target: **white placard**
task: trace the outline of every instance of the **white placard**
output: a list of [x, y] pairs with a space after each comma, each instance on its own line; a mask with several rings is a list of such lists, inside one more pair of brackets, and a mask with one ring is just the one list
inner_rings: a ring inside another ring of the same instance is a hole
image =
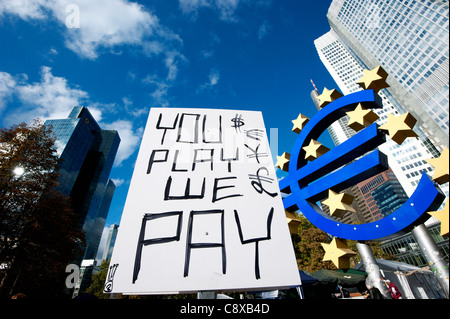
[[132, 294], [141, 294], [206, 291], [211, 290], [249, 290], [295, 286], [301, 283], [261, 112], [207, 109], [151, 108], [126, 201], [105, 285], [105, 292]]

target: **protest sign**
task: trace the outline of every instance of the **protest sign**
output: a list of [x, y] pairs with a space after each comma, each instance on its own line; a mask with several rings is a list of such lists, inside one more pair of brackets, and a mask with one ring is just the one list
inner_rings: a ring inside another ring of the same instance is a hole
[[132, 294], [149, 294], [204, 291], [211, 290], [251, 290], [294, 286], [301, 284], [281, 196], [261, 112], [207, 109], [151, 108], [127, 197], [105, 285], [105, 292]]

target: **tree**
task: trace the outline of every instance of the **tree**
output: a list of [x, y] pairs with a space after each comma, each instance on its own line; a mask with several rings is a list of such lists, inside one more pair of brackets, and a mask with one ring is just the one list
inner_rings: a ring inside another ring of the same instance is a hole
[[[322, 261], [325, 254], [323, 249], [321, 243], [328, 243], [331, 241], [331, 237], [326, 233], [316, 227], [311, 223], [302, 215], [297, 217], [300, 222], [298, 230], [298, 234], [293, 234], [291, 235], [299, 269], [312, 272], [322, 269], [326, 269], [337, 270], [336, 266], [331, 261]], [[381, 248], [381, 242], [372, 241], [366, 242], [371, 248], [376, 259], [396, 260], [396, 257], [384, 252]], [[356, 245], [357, 241], [347, 240], [348, 249], [349, 248], [358, 254], [354, 257], [350, 258], [350, 267], [352, 268], [357, 265], [361, 259]]]
[[329, 236], [324, 232], [316, 227], [311, 223], [301, 214], [298, 218], [300, 222], [298, 230], [298, 234], [292, 234], [292, 239], [293, 241], [295, 254], [297, 259], [297, 263], [300, 270], [304, 270], [309, 272], [313, 272], [322, 269], [337, 269], [331, 261], [322, 261], [324, 255], [324, 251], [320, 243], [328, 243], [330, 240]]
[[56, 152], [55, 140], [50, 129], [46, 127], [38, 120], [29, 125], [24, 123], [0, 129], [0, 263], [7, 266], [0, 275], [0, 293], [4, 297], [20, 291], [30, 296], [53, 297], [61, 293], [64, 287], [65, 267], [76, 258], [84, 241], [84, 236], [77, 223], [77, 217], [71, 207], [69, 198], [57, 190], [59, 176], [58, 169], [58, 156]]
[[109, 267], [109, 262], [105, 260], [102, 260], [101, 264], [99, 267], [99, 271], [96, 273], [92, 275], [92, 282], [90, 286], [86, 291], [86, 292], [94, 294], [97, 298], [102, 299], [109, 299], [111, 294], [107, 294], [103, 293], [104, 288], [108, 271]]

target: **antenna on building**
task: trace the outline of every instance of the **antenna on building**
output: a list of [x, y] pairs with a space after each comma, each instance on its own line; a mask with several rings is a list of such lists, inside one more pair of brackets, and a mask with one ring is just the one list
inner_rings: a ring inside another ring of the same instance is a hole
[[310, 79], [311, 82], [315, 90], [318, 91], [312, 79]]

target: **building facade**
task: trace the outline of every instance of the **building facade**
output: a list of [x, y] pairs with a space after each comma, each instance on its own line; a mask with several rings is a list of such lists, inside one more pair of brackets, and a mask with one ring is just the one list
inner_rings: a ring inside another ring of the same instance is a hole
[[[388, 137], [385, 143], [378, 148], [387, 155], [390, 167], [403, 188], [407, 195], [411, 196], [419, 182], [423, 171], [431, 175], [434, 169], [424, 160], [440, 155], [434, 147], [429, 147], [428, 139], [425, 134], [419, 127], [415, 127], [414, 131], [418, 134], [419, 138], [408, 138], [400, 145], [393, 141]], [[319, 57], [339, 87], [340, 91], [345, 95], [358, 91], [363, 89], [355, 83], [363, 76], [363, 70], [368, 68], [362, 61], [346, 44], [333, 29], [327, 33], [314, 41]], [[387, 122], [387, 114], [399, 115], [405, 112], [402, 106], [387, 89], [382, 89], [379, 94], [383, 102], [383, 109], [372, 110], [379, 116], [377, 122], [380, 126]], [[335, 143], [341, 143], [350, 137], [354, 134], [353, 130], [347, 127], [348, 117], [346, 116], [331, 125], [331, 129], [333, 130], [332, 137]], [[441, 187], [448, 197], [448, 184]]]
[[[396, 256], [399, 261], [420, 267], [429, 266], [426, 258], [421, 251], [421, 250], [411, 233], [408, 233], [383, 242], [381, 246], [382, 250], [389, 254]], [[427, 227], [431, 236], [440, 250], [442, 255], [448, 264], [449, 261], [449, 242], [448, 238], [445, 238], [440, 235], [440, 224], [434, 224]]]
[[403, 205], [407, 201], [408, 197], [395, 176], [390, 169], [367, 180], [357, 184], [359, 190], [370, 212], [372, 220], [378, 220], [392, 213]]
[[449, 8], [448, 1], [412, 0], [408, 1], [396, 0], [334, 0], [329, 9], [327, 16], [330, 26], [339, 37], [342, 43], [352, 51], [369, 70], [380, 64], [389, 74], [387, 82], [390, 86], [389, 91], [400, 104], [418, 120], [418, 124], [427, 137], [427, 142], [436, 147], [439, 152], [449, 145]]
[[[383, 109], [374, 111], [379, 117], [377, 122], [380, 126], [385, 123], [389, 113], [396, 115], [410, 112], [418, 121], [414, 129], [419, 138], [408, 138], [399, 146], [389, 138], [379, 149], [388, 157], [389, 166], [408, 197], [412, 194], [419, 182], [422, 172], [432, 175], [434, 170], [425, 160], [434, 157], [438, 157], [443, 148], [448, 146], [448, 1], [442, 1], [334, 0], [329, 9], [327, 17], [331, 27], [329, 32], [314, 41], [321, 60], [337, 84], [342, 93], [346, 95], [362, 89], [356, 83], [363, 75], [363, 69], [372, 69], [380, 64], [388, 73], [387, 83], [391, 86], [378, 92], [383, 101]], [[400, 260], [414, 265], [423, 266], [426, 260], [420, 251], [410, 233], [385, 242], [382, 247], [385, 251], [396, 255]], [[387, 205], [387, 214], [404, 200], [397, 183], [382, 184], [380, 180], [376, 180], [382, 187], [373, 190], [360, 183], [360, 191], [371, 200], [366, 204], [379, 206]], [[332, 125], [332, 138], [340, 143], [354, 134], [347, 128], [348, 118], [343, 118]], [[436, 219], [430, 218], [426, 224], [444, 256], [448, 256], [448, 240], [436, 235], [440, 225]], [[445, 195], [449, 196], [448, 183], [440, 186]], [[396, 194], [397, 198], [390, 198], [387, 193]], [[381, 210], [377, 218], [383, 217]]]
[[120, 138], [117, 131], [102, 130], [90, 113], [88, 109], [82, 106], [75, 106], [66, 119], [47, 120], [44, 124], [51, 127], [56, 137], [56, 143], [60, 160], [60, 190], [71, 198], [72, 206], [79, 217], [78, 221], [80, 227], [85, 233], [87, 246], [84, 252], [83, 259], [94, 259], [96, 255], [101, 236], [115, 188], [114, 183], [108, 178], [120, 143]]
[[111, 225], [109, 230], [107, 239], [105, 247], [103, 252], [102, 259], [107, 261], [111, 258], [114, 247], [115, 241], [117, 236], [119, 225], [115, 224]]

